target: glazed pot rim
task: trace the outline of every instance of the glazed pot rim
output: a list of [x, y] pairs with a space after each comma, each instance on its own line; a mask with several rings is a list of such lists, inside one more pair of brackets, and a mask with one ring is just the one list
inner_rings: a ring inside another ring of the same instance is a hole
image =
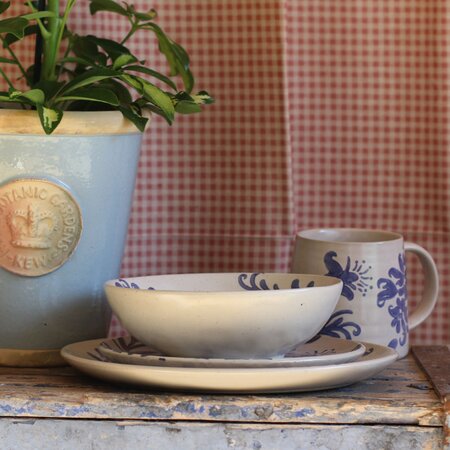
[[[121, 111], [66, 111], [60, 124], [50, 136], [77, 135], [107, 135], [142, 134], [132, 122], [123, 117]], [[34, 135], [47, 136], [42, 128], [37, 112], [32, 110], [0, 109], [0, 135]]]

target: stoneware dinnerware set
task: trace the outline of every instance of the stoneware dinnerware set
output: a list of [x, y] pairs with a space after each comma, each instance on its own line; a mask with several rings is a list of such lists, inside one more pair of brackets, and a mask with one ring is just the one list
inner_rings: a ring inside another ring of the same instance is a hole
[[[71, 344], [63, 348], [62, 355], [68, 363], [88, 374], [110, 382], [139, 385], [152, 388], [204, 392], [234, 393], [295, 392], [336, 388], [372, 377], [409, 351], [408, 332], [428, 317], [432, 311], [438, 295], [438, 277], [436, 267], [431, 257], [421, 246], [406, 242], [397, 233], [357, 229], [319, 229], [302, 231], [296, 236], [291, 273], [219, 273], [163, 275], [111, 280], [106, 282], [105, 291], [110, 306], [130, 335], [113, 339], [102, 339]], [[405, 250], [413, 252], [418, 256], [423, 267], [425, 284], [423, 298], [413, 313], [408, 315], [406, 283]]]

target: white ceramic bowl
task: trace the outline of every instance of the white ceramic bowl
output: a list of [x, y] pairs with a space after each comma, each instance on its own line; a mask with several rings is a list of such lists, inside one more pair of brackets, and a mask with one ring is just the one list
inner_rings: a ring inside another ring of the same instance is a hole
[[106, 295], [113, 310], [127, 331], [142, 342], [155, 348], [169, 356], [208, 358], [265, 358], [283, 355], [299, 344], [307, 341], [317, 333], [333, 313], [342, 289], [342, 280], [328, 276], [272, 273], [212, 273], [200, 274], [165, 275], [112, 280], [105, 284]]

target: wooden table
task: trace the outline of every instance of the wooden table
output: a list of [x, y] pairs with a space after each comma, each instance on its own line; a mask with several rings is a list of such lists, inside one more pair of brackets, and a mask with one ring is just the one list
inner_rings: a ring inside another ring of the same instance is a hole
[[[179, 449], [183, 450], [248, 449], [373, 449], [450, 449], [450, 353], [447, 347], [415, 347], [413, 351], [418, 361], [411, 355], [397, 362], [374, 378], [344, 388], [312, 393], [268, 395], [201, 395], [148, 391], [104, 383], [85, 376], [68, 367], [55, 369], [28, 369], [0, 368], [0, 449], [109, 449]], [[421, 369], [422, 363], [428, 373]]]

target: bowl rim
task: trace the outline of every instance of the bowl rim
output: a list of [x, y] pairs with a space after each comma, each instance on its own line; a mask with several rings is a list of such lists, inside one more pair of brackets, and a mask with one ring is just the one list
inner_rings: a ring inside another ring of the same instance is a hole
[[[303, 273], [275, 272], [212, 272], [202, 273], [179, 273], [150, 275], [134, 277], [123, 277], [107, 280], [104, 284], [104, 289], [113, 290], [125, 289], [137, 292], [156, 293], [161, 294], [165, 293], [186, 295], [193, 294], [199, 295], [206, 294], [212, 295], [215, 294], [249, 295], [257, 293], [260, 295], [280, 295], [280, 293], [293, 292], [300, 292], [312, 289], [323, 289], [335, 287], [339, 285], [343, 285], [343, 281], [336, 277], [326, 275]], [[151, 278], [188, 276], [214, 276], [233, 275], [237, 276], [242, 274], [253, 275], [279, 276], [280, 275], [284, 276], [291, 275], [292, 277], [309, 276], [319, 279], [330, 281], [329, 283], [322, 286], [318, 286], [294, 288], [269, 289], [215, 290], [171, 289], [152, 289], [137, 287], [118, 286], [116, 283], [121, 281], [132, 282], [137, 282], [140, 280]]]

